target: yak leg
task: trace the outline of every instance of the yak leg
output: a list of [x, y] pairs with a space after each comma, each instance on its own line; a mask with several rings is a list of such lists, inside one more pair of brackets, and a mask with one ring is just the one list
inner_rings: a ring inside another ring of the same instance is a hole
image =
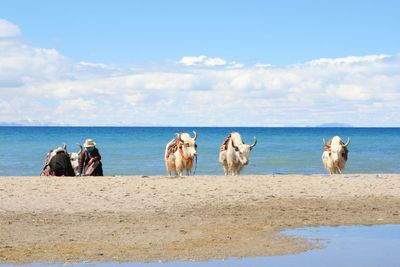
[[175, 157], [173, 156], [171, 156], [165, 160], [166, 164], [166, 167], [168, 176], [172, 176], [172, 171], [176, 172], [175, 173], [175, 177], [177, 174], [175, 163]]
[[222, 165], [224, 171], [224, 175], [226, 176], [229, 175], [229, 169], [227, 163], [226, 162], [223, 164]]
[[184, 161], [182, 165], [183, 169], [182, 167], [182, 177], [185, 173], [187, 177], [188, 175], [188, 168], [187, 161]]
[[186, 176], [189, 176], [190, 175], [190, 171], [189, 167], [190, 169], [190, 164], [189, 160], [185, 162], [184, 165], [184, 170], [186, 174]]
[[165, 159], [165, 162], [167, 174], [169, 176], [171, 176], [171, 170], [172, 172], [171, 167], [170, 165], [172, 164], [170, 164], [168, 159]]
[[226, 151], [220, 151], [219, 156], [219, 162], [222, 166], [224, 171], [224, 175], [228, 175], [229, 174], [229, 170], [228, 165], [226, 158]]
[[228, 174], [228, 167], [226, 163], [224, 164], [223, 165], [224, 175], [227, 176]]
[[228, 171], [228, 175], [234, 175], [234, 167], [232, 162], [228, 162], [227, 167]]
[[180, 170], [175, 166], [174, 170], [175, 176], [181, 176]]
[[176, 173], [176, 175], [179, 176], [183, 176], [183, 171], [184, 167], [182, 162], [183, 161], [179, 160], [175, 163]]
[[234, 167], [234, 174], [235, 176], [240, 175], [241, 171], [242, 171], [243, 167], [239, 162], [239, 164], [237, 163]]
[[232, 170], [232, 174], [233, 176], [237, 176], [238, 174], [238, 170], [236, 166], [234, 166]]
[[193, 163], [193, 158], [189, 158], [186, 165], [186, 170], [187, 176], [192, 175]]
[[238, 169], [237, 175], [238, 174], [239, 176], [244, 168], [244, 165], [241, 165]]
[[178, 176], [179, 177], [183, 175], [182, 170], [182, 169], [176, 166], [175, 169], [175, 176]]

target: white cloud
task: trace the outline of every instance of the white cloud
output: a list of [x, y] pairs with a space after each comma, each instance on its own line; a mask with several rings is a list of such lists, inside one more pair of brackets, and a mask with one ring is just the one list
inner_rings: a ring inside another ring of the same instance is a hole
[[230, 64], [227, 66], [227, 69], [238, 69], [246, 67], [244, 66], [246, 65], [233, 61], [228, 63]]
[[360, 101], [364, 101], [370, 99], [371, 95], [367, 92], [368, 88], [365, 87], [357, 84], [338, 84], [340, 85], [331, 86], [327, 88], [327, 93], [328, 91], [329, 95], [335, 96], [341, 98], [345, 100]]
[[100, 63], [95, 63], [82, 61], [78, 63], [80, 64], [78, 65], [85, 67], [92, 67], [96, 68], [107, 69], [108, 66], [106, 64]]
[[390, 56], [388, 55], [369, 55], [365, 56], [351, 56], [340, 58], [323, 58], [311, 61], [310, 64], [315, 65], [321, 65], [326, 64], [324, 65], [349, 64], [366, 63], [370, 63], [383, 60], [383, 59], [390, 58]]
[[318, 59], [300, 64], [279, 67], [266, 64], [244, 65], [238, 62], [204, 56], [194, 57], [184, 57], [179, 61], [183, 68], [173, 64], [150, 70], [137, 67], [133, 70], [127, 67], [91, 62], [76, 62], [60, 54], [57, 50], [31, 47], [17, 39], [3, 38], [0, 43], [0, 122], [15, 122], [19, 121], [48, 122], [64, 125], [214, 125], [219, 126], [236, 125], [277, 126], [292, 125], [296, 126], [313, 125], [333, 121], [362, 126], [400, 126], [400, 55], [373, 55], [327, 59]]
[[68, 59], [60, 54], [56, 49], [44, 49], [31, 47], [17, 40], [4, 40], [0, 39], [0, 85], [5, 83], [12, 84], [20, 84], [25, 82], [51, 80], [66, 76], [71, 73], [74, 64]]
[[187, 66], [209, 66], [207, 67], [222, 66], [227, 64], [227, 62], [226, 61], [222, 59], [217, 57], [213, 58], [208, 57], [203, 55], [199, 56], [187, 56], [182, 58], [179, 62], [181, 64]]
[[18, 26], [4, 19], [0, 19], [0, 38], [9, 37], [15, 37], [20, 35], [21, 31]]
[[268, 68], [273, 66], [271, 64], [257, 63], [256, 62], [255, 67], [260, 68]]
[[96, 101], [90, 98], [83, 99], [82, 97], [78, 97], [78, 98], [69, 99], [65, 100], [61, 100], [58, 105], [54, 112], [55, 114], [62, 115], [69, 114], [69, 116], [72, 115], [76, 117], [82, 116], [83, 117], [91, 117], [95, 116], [96, 106]]

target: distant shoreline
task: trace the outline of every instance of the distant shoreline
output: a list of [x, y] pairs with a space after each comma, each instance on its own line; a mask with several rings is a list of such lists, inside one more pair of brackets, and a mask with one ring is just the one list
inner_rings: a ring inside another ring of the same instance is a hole
[[279, 235], [280, 230], [307, 226], [396, 224], [400, 224], [400, 174], [347, 174], [333, 176], [273, 175], [217, 176], [192, 176], [183, 178], [160, 176], [76, 177], [0, 176], [0, 263], [59, 262], [104, 261], [144, 261], [184, 259], [189, 260], [204, 260], [218, 258], [275, 255], [297, 253], [314, 247], [307, 240]]
[[386, 129], [395, 129], [400, 128], [400, 126], [153, 126], [149, 125], [137, 126], [120, 126], [112, 125], [108, 126], [90, 125], [81, 126], [73, 125], [0, 125], [0, 127], [21, 127], [44, 128], [65, 128], [63, 127], [72, 128], [236, 128], [240, 129], [247, 128], [256, 128], [254, 129], [261, 128], [261, 129], [268, 128], [297, 128], [301, 129], [314, 128], [331, 128], [344, 129], [348, 128], [355, 129], [375, 129], [379, 128]]

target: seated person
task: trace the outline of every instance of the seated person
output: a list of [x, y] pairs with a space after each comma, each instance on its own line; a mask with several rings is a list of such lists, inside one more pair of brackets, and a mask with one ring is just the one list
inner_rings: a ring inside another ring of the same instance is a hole
[[55, 176], [75, 176], [75, 173], [72, 167], [69, 156], [63, 148], [59, 147], [54, 152], [56, 153], [51, 159], [49, 163], [50, 169], [50, 175]]
[[101, 160], [101, 156], [98, 150], [95, 146], [96, 146], [96, 143], [91, 139], [86, 139], [85, 143], [84, 144], [85, 150], [82, 152], [79, 164], [79, 171], [80, 175], [91, 176], [103, 176], [103, 172]]

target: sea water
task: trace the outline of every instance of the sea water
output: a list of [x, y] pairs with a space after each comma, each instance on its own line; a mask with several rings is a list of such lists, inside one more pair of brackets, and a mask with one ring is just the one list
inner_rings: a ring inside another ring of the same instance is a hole
[[346, 142], [348, 136], [352, 139], [349, 148], [349, 159], [346, 166], [346, 173], [400, 173], [400, 128], [314, 128], [310, 127], [300, 128], [266, 128], [184, 127], [33, 127], [0, 127], [0, 176], [19, 175], [38, 175], [43, 167], [44, 159], [47, 152], [66, 143], [69, 152], [78, 152], [78, 147], [76, 143], [82, 144], [86, 138], [94, 139], [101, 154], [105, 175], [165, 175], [164, 155], [165, 145], [174, 138], [176, 132], [186, 131], [192, 134], [193, 129], [198, 133], [198, 163], [195, 174], [202, 175], [222, 175], [223, 171], [218, 162], [219, 147], [229, 133], [236, 131], [240, 133], [246, 143], [252, 143], [255, 135], [258, 142], [250, 156], [250, 162], [242, 174], [321, 174], [326, 173], [322, 165], [321, 158], [323, 147], [322, 138], [328, 139], [335, 135], [339, 135]]

